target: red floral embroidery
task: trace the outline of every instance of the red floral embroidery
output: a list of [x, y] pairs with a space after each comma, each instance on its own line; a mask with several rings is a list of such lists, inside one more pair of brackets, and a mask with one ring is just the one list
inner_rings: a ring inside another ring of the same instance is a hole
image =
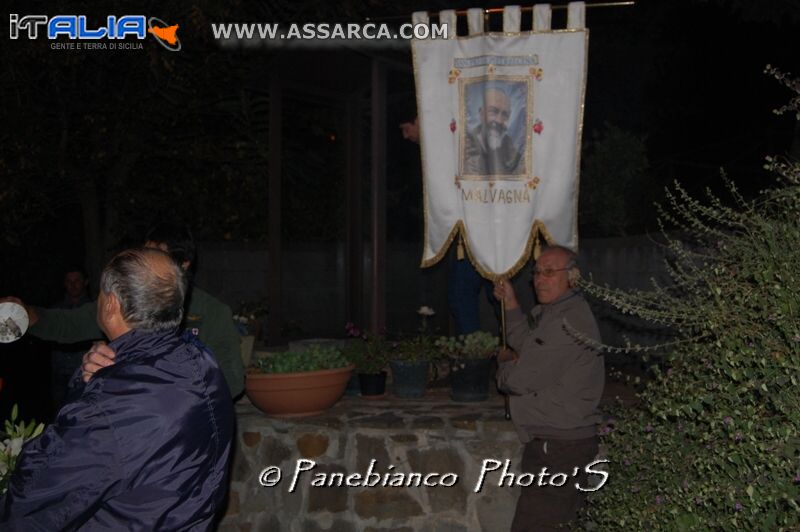
[[537, 134], [541, 134], [543, 130], [543, 124], [540, 119], [536, 119], [532, 129]]
[[457, 127], [455, 119], [451, 119], [450, 125], [449, 126], [451, 133], [455, 133]]

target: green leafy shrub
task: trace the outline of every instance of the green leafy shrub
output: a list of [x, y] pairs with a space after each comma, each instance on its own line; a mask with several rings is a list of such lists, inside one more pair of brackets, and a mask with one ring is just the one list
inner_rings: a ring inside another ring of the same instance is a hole
[[379, 373], [384, 370], [393, 349], [393, 344], [389, 342], [382, 336], [378, 335], [374, 335], [368, 332], [362, 332], [359, 340], [351, 340], [345, 350], [345, 357], [356, 366], [357, 373], [370, 374]]
[[[779, 183], [753, 200], [745, 200], [730, 182], [731, 206], [709, 192], [707, 200], [700, 202], [677, 185], [667, 194], [668, 206], [661, 211], [661, 221], [676, 226], [684, 237], [667, 237], [671, 255], [668, 264], [673, 284], [646, 291], [625, 292], [589, 284], [584, 288], [624, 312], [672, 327], [678, 336], [666, 355], [652, 367], [654, 377], [642, 391], [640, 406], [615, 409], [612, 421], [600, 430], [610, 465], [609, 483], [591, 497], [585, 518], [599, 529], [657, 530], [728, 530], [732, 529], [761, 530], [797, 529], [800, 524], [800, 433], [800, 225], [800, 163], [768, 159], [767, 167], [776, 174]], [[800, 94], [798, 80], [789, 85]]]
[[420, 361], [430, 362], [439, 358], [439, 353], [436, 347], [434, 337], [427, 335], [416, 335], [409, 337], [403, 338], [398, 342], [396, 347], [392, 351], [391, 360], [399, 360], [411, 362]]
[[18, 408], [16, 404], [12, 407], [11, 418], [5, 421], [3, 433], [0, 436], [0, 494], [4, 494], [7, 490], [9, 480], [16, 466], [17, 459], [25, 442], [38, 436], [44, 431], [44, 424], [40, 423], [38, 424], [33, 420], [27, 423], [24, 422], [16, 423], [18, 415]]
[[384, 334], [377, 334], [366, 330], [362, 330], [352, 323], [345, 324], [345, 331], [348, 337], [355, 339], [360, 339], [361, 341], [352, 340], [352, 344], [348, 345], [346, 352], [348, 360], [355, 364], [358, 373], [367, 374], [372, 374], [379, 373], [384, 370], [391, 356], [391, 352], [395, 345], [387, 340]]
[[435, 341], [435, 345], [439, 350], [443, 356], [450, 358], [488, 358], [498, 347], [498, 338], [494, 335], [490, 333], [482, 331], [476, 331], [467, 335], [460, 335], [456, 337], [441, 337]]
[[430, 307], [426, 306], [422, 306], [415, 311], [420, 316], [420, 325], [417, 330], [416, 334], [402, 337], [393, 347], [391, 356], [391, 360], [413, 362], [421, 361], [428, 362], [433, 362], [439, 358], [439, 354], [435, 344], [435, 339], [432, 332], [429, 328], [428, 319], [435, 315], [435, 311]]
[[349, 361], [344, 357], [338, 348], [319, 345], [312, 345], [306, 350], [294, 352], [282, 352], [257, 360], [256, 367], [264, 374], [308, 372], [339, 368], [349, 366]]

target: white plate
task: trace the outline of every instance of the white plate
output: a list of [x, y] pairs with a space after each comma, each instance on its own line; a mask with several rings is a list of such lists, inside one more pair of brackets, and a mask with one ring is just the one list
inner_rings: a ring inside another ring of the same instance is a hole
[[27, 313], [24, 307], [16, 303], [10, 302], [0, 303], [0, 343], [8, 343], [16, 341], [24, 335], [28, 328], [29, 322]]

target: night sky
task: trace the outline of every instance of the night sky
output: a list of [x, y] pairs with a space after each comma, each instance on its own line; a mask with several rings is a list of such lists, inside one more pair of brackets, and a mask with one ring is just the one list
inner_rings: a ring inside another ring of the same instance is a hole
[[[279, 3], [233, 3], [223, 8], [204, 4], [142, 3], [143, 11], [180, 24], [181, 53], [167, 53], [149, 38], [141, 50], [53, 50], [46, 38], [8, 40], [8, 25], [2, 25], [3, 83], [2, 157], [0, 169], [17, 195], [3, 195], [5, 237], [0, 243], [7, 266], [48, 262], [35, 283], [19, 278], [2, 280], [2, 291], [22, 291], [37, 299], [57, 298], [58, 265], [83, 261], [86, 240], [104, 243], [94, 260], [123, 244], [136, 241], [153, 219], [168, 211], [188, 220], [203, 240], [262, 240], [266, 239], [267, 87], [270, 71], [297, 83], [317, 84], [312, 75], [331, 81], [316, 87], [321, 92], [369, 90], [369, 54], [329, 51], [303, 54], [292, 69], [270, 69], [287, 54], [266, 49], [248, 51], [223, 49], [211, 37], [211, 22], [359, 21], [364, 16], [387, 19], [422, 8], [469, 7], [455, 4], [404, 2], [389, 4], [350, 2], [336, 6], [307, 1], [289, 7]], [[721, 167], [749, 194], [771, 182], [761, 169], [764, 155], [787, 153], [795, 137], [794, 120], [770, 112], [787, 101], [790, 92], [762, 72], [767, 63], [797, 73], [798, 2], [640, 2], [634, 7], [587, 9], [587, 25], [591, 32], [583, 144], [588, 144], [610, 124], [644, 141], [649, 169], [631, 202], [649, 209], [673, 178], [683, 182], [691, 192], [719, 188]], [[284, 187], [284, 237], [306, 241], [343, 239], [343, 105], [333, 99], [288, 93], [284, 113], [284, 175], [294, 188]], [[396, 127], [414, 96], [409, 50], [380, 50], [374, 53], [401, 66], [389, 70], [388, 143], [389, 241], [421, 240], [419, 161], [415, 146], [403, 141]], [[86, 13], [92, 21], [115, 10], [114, 2], [99, 8], [75, 2], [59, 5], [60, 12]], [[304, 225], [295, 205], [300, 197], [329, 218], [322, 223]], [[56, 15], [44, 2], [16, 2], [8, 13]], [[652, 217], [633, 211], [625, 235], [653, 230]], [[564, 26], [564, 10], [554, 12], [553, 27]], [[368, 142], [368, 102], [366, 98], [363, 139]], [[36, 245], [36, 251], [23, 250], [22, 242]]]

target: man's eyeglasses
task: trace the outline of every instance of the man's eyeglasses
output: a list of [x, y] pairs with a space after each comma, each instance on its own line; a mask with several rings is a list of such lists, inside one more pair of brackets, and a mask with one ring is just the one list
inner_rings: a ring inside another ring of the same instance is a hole
[[557, 272], [564, 271], [571, 269], [571, 267], [566, 267], [564, 268], [546, 268], [544, 269], [534, 268], [532, 272], [533, 277], [541, 276], [545, 278], [553, 278]]

